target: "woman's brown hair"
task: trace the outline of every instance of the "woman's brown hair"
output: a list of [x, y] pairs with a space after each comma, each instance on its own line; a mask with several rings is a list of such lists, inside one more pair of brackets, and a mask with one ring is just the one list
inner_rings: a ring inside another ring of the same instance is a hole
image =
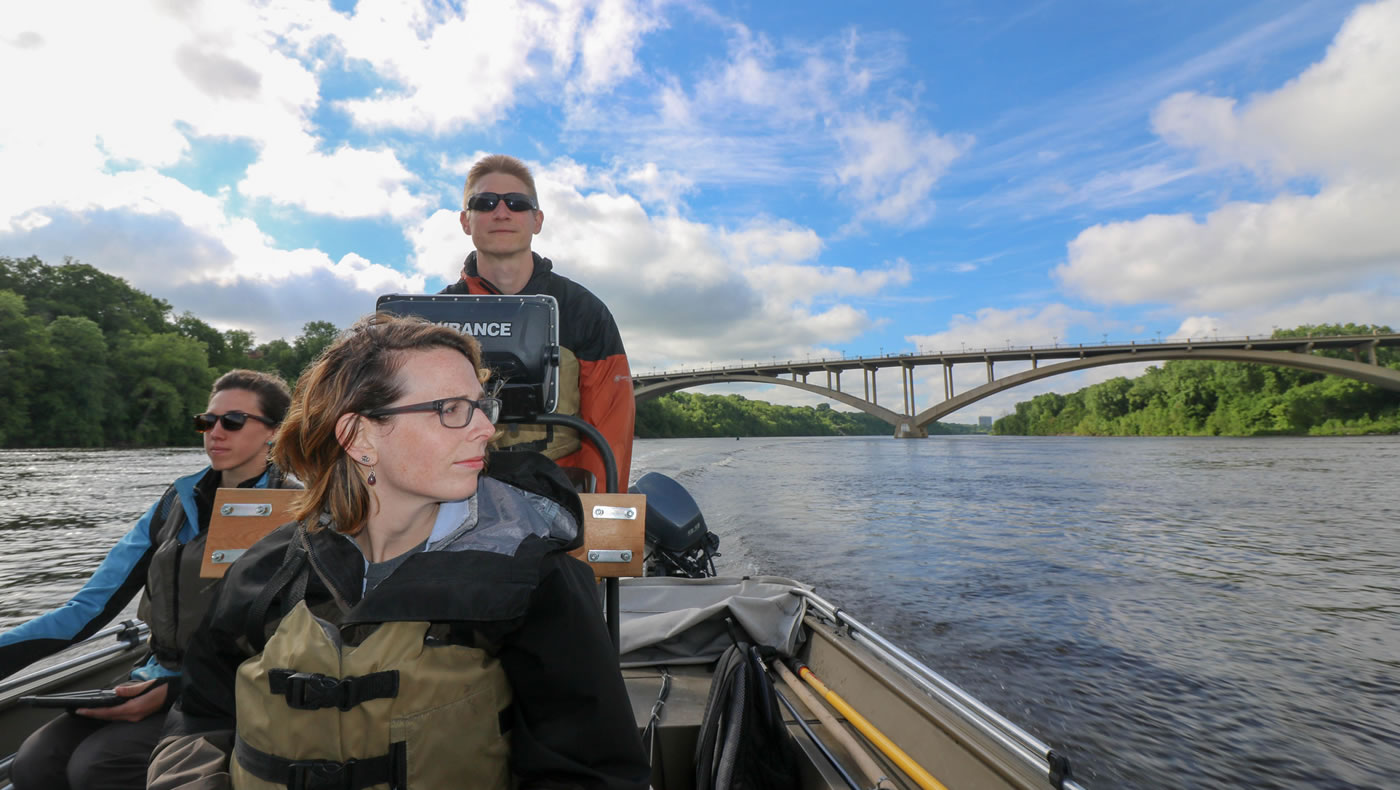
[[[294, 518], [317, 530], [324, 512], [335, 529], [351, 536], [360, 530], [371, 512], [372, 496], [362, 466], [349, 456], [345, 448], [355, 441], [364, 412], [393, 403], [404, 391], [397, 374], [406, 360], [403, 352], [444, 348], [459, 351], [471, 364], [484, 384], [490, 373], [483, 366], [480, 345], [470, 336], [417, 317], [399, 317], [383, 312], [360, 319], [326, 348], [298, 379], [290, 408], [275, 440], [272, 461], [301, 480], [306, 488], [293, 505]], [[338, 435], [338, 423], [343, 415], [354, 414], [346, 435]]]
[[226, 390], [240, 389], [252, 392], [257, 398], [262, 415], [278, 423], [282, 422], [287, 412], [291, 399], [289, 388], [283, 379], [275, 374], [245, 369], [233, 369], [219, 377], [214, 383], [211, 390], [211, 396]]

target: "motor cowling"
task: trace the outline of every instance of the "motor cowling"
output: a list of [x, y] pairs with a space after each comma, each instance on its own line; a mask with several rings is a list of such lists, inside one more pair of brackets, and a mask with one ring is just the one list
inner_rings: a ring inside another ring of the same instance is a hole
[[646, 574], [650, 576], [676, 576], [692, 578], [712, 577], [716, 575], [713, 559], [718, 556], [719, 537], [709, 531], [698, 505], [682, 485], [668, 476], [655, 472], [649, 472], [633, 483], [628, 492], [646, 495]]

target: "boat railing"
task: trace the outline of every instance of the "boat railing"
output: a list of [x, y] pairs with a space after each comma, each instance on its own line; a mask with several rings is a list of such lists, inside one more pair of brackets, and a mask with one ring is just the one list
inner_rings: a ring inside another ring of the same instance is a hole
[[795, 589], [791, 592], [806, 599], [810, 609], [831, 622], [844, 626], [852, 639], [860, 643], [893, 669], [930, 695], [959, 714], [972, 726], [1038, 772], [1043, 773], [1054, 787], [1083, 790], [1081, 786], [1068, 778], [1070, 771], [1067, 758], [924, 664], [849, 614], [809, 590]]
[[149, 635], [149, 626], [140, 620], [132, 619], [99, 631], [73, 647], [80, 650], [85, 646], [97, 644], [115, 636], [115, 640], [112, 644], [93, 650], [83, 650], [80, 654], [57, 663], [39, 668], [32, 672], [0, 681], [0, 697], [17, 689], [33, 685], [59, 675], [73, 668], [95, 663], [109, 656], [127, 651], [146, 642]]

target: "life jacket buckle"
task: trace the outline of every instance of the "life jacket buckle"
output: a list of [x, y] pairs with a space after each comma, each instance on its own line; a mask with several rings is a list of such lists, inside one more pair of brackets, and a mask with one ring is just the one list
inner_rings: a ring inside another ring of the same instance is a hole
[[339, 762], [319, 760], [311, 761], [293, 761], [288, 763], [288, 790], [355, 790], [352, 781], [356, 760], [352, 759], [343, 763]]
[[313, 710], [334, 707], [342, 711], [349, 711], [358, 702], [351, 699], [351, 684], [339, 679], [316, 673], [294, 673], [286, 678], [285, 698], [290, 707], [302, 710]]

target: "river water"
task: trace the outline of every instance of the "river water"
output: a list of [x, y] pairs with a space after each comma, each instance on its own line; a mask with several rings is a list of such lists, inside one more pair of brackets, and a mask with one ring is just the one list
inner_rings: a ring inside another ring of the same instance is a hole
[[[634, 452], [633, 478], [651, 470], [671, 475], [689, 489], [722, 541], [721, 573], [775, 573], [803, 580], [1071, 759], [1077, 780], [1091, 788], [1224, 787], [1400, 788], [1400, 782], [1400, 437], [1231, 439], [938, 437], [905, 442], [881, 437], [843, 438], [640, 440]], [[198, 450], [161, 451], [0, 451], [0, 628], [63, 602], [172, 478], [202, 465]]]

